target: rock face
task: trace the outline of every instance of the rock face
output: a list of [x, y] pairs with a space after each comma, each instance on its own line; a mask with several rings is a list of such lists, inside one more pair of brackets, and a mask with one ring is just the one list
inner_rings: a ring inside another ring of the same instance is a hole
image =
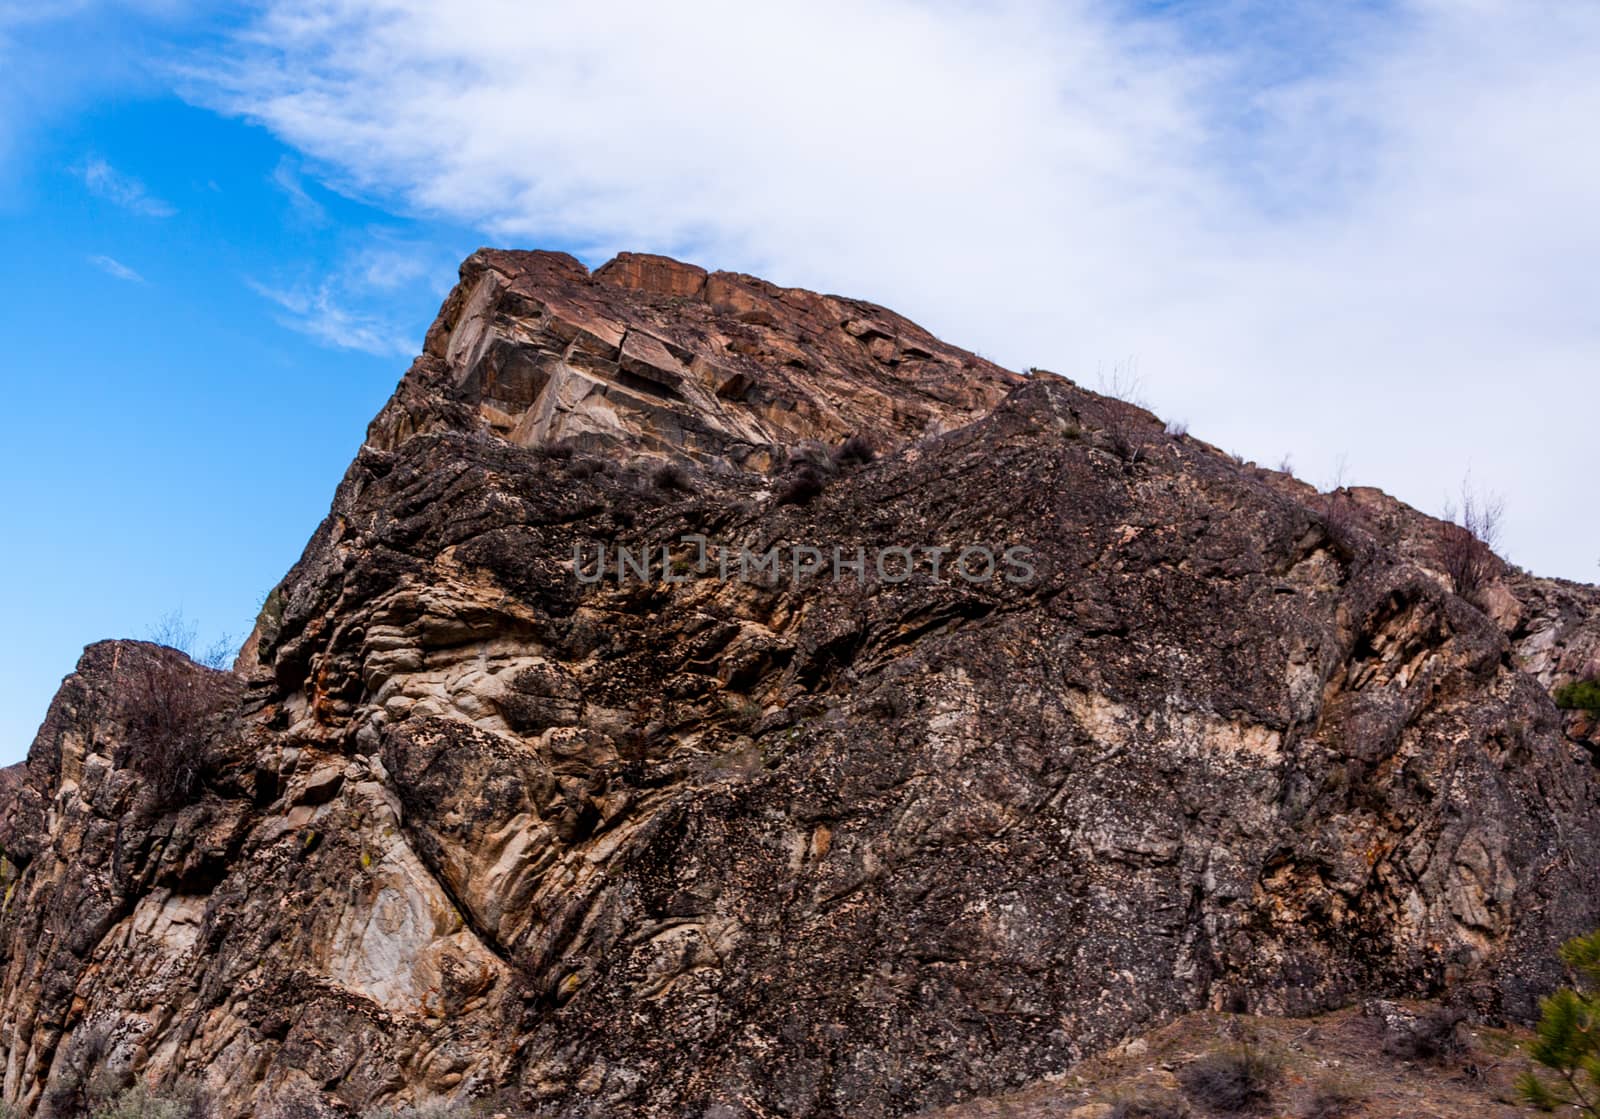
[[202, 1082], [224, 1115], [340, 1115], [444, 1097], [550, 1116], [899, 1116], [1011, 1090], [1192, 1009], [1311, 1014], [1374, 996], [1448, 995], [1486, 1019], [1525, 1017], [1558, 975], [1553, 946], [1600, 921], [1600, 790], [1590, 723], [1556, 710], [1547, 693], [1600, 656], [1598, 592], [1506, 570], [1472, 603], [1452, 593], [1428, 560], [1433, 522], [1372, 490], [1328, 496], [1163, 430], [1154, 416], [1042, 372], [1023, 378], [945, 344], [886, 309], [632, 254], [591, 273], [561, 254], [475, 253], [299, 563], [272, 594], [226, 688], [200, 668], [166, 669], [209, 695], [198, 788], [175, 804], [159, 799], [129, 744], [137, 668], [172, 654], [131, 641], [93, 645], [58, 694], [24, 769], [0, 783], [6, 900], [0, 927], [0, 1038], [6, 1099], [50, 1115], [88, 1066], [165, 1089]]

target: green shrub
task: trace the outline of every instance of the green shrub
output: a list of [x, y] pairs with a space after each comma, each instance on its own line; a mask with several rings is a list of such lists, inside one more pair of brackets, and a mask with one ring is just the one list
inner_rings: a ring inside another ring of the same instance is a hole
[[1564, 709], [1600, 710], [1600, 678], [1591, 678], [1570, 682], [1557, 688], [1554, 693], [1554, 700], [1557, 706]]
[[1557, 1074], [1551, 1079], [1531, 1069], [1518, 1078], [1517, 1087], [1526, 1102], [1545, 1111], [1570, 1104], [1588, 1119], [1600, 1119], [1600, 931], [1568, 942], [1562, 949], [1562, 959], [1578, 975], [1578, 987], [1559, 990], [1541, 1003], [1541, 1016], [1535, 1040], [1528, 1045], [1528, 1054], [1536, 1063]]

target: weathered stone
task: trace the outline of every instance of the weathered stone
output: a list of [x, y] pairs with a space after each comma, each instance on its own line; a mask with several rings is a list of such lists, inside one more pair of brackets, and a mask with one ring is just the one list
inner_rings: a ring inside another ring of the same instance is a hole
[[[195, 802], [151, 813], [123, 756], [117, 698], [135, 642], [92, 645], [57, 697], [24, 768], [1, 779], [0, 1045], [6, 1097], [37, 1108], [91, 1023], [115, 1023], [130, 1067], [158, 1087], [203, 1080], [227, 1117], [292, 1106], [318, 1116], [428, 1099], [497, 1096], [511, 1114], [898, 1116], [1005, 1092], [1199, 1007], [1301, 1015], [1371, 998], [1448, 993], [1486, 1018], [1525, 1017], [1559, 974], [1554, 945], [1600, 920], [1600, 794], [1585, 720], [1558, 714], [1547, 693], [1600, 654], [1596, 590], [1503, 570], [1482, 607], [1450, 593], [1427, 550], [1436, 523], [1372, 490], [1352, 493], [1346, 518], [1306, 487], [1162, 432], [1158, 420], [1046, 374], [1023, 378], [942, 343], [881, 307], [633, 256], [590, 274], [568, 256], [483, 250], [474, 255], [300, 560], [273, 594], [239, 663], [245, 690], [206, 748]], [[890, 548], [949, 548], [898, 582], [867, 561], [838, 580], [785, 567], [724, 581], [685, 536], [737, 554], [796, 544], [848, 558]], [[967, 580], [954, 572], [967, 546], [1027, 549], [1028, 578]], [[649, 578], [578, 580], [573, 556], [621, 546], [652, 557]], [[855, 433], [870, 433], [874, 462], [828, 451]], [[800, 471], [815, 475], [808, 502], [785, 498]]]

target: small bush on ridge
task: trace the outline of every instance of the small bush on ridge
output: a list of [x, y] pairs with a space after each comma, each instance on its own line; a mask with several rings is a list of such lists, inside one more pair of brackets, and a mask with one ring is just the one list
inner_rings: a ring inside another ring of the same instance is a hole
[[218, 718], [235, 694], [238, 680], [230, 674], [201, 667], [172, 651], [132, 645], [122, 647], [117, 658], [125, 664], [117, 680], [116, 711], [124, 732], [116, 763], [138, 773], [158, 810], [175, 807], [191, 800], [199, 785], [206, 745]]

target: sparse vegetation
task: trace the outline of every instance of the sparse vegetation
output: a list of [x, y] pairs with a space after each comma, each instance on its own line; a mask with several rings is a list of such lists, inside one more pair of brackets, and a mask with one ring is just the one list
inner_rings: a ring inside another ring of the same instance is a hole
[[1318, 508], [1329, 542], [1347, 559], [1355, 556], [1357, 543], [1356, 530], [1361, 523], [1361, 517], [1347, 485], [1347, 457], [1341, 454], [1336, 464], [1334, 475], [1320, 499]]
[[1554, 1074], [1553, 1078], [1530, 1068], [1516, 1083], [1524, 1101], [1547, 1112], [1561, 1106], [1573, 1106], [1587, 1119], [1600, 1119], [1600, 931], [1569, 941], [1562, 949], [1561, 958], [1576, 975], [1576, 987], [1564, 988], [1543, 1001], [1535, 1040], [1528, 1046], [1528, 1055], [1540, 1066]]
[[1570, 682], [1555, 689], [1553, 697], [1558, 708], [1600, 711], [1600, 677], [1592, 677]]
[[1152, 1089], [1125, 1089], [1112, 1095], [1109, 1101], [1110, 1109], [1108, 1119], [1186, 1119], [1189, 1112], [1184, 1101], [1171, 1093]]
[[177, 650], [196, 663], [212, 669], [224, 671], [231, 668], [236, 650], [234, 641], [229, 634], [224, 633], [212, 644], [202, 649], [196, 645], [198, 627], [187, 619], [181, 610], [174, 610], [165, 615], [148, 633], [146, 639], [153, 643]]
[[1359, 1083], [1348, 1077], [1338, 1076], [1322, 1079], [1312, 1085], [1309, 1093], [1297, 1112], [1298, 1119], [1341, 1119], [1355, 1111], [1366, 1098], [1366, 1094]]
[[383, 1108], [364, 1112], [361, 1119], [467, 1119], [488, 1114], [487, 1108], [453, 1104], [442, 1101], [434, 1101], [428, 1103], [398, 1108]]
[[1470, 600], [1493, 578], [1498, 562], [1494, 553], [1500, 538], [1503, 503], [1498, 497], [1476, 494], [1469, 479], [1463, 482], [1460, 507], [1453, 502], [1447, 503], [1435, 544], [1436, 559], [1457, 594]]
[[1112, 401], [1107, 404], [1105, 430], [1109, 445], [1114, 454], [1130, 467], [1142, 460], [1146, 449], [1142, 421], [1136, 405], [1121, 401]]
[[652, 480], [657, 489], [667, 491], [692, 492], [694, 487], [687, 471], [682, 465], [676, 462], [668, 461], [657, 466], [652, 473]]
[[1188, 421], [1179, 419], [1181, 420], [1169, 420], [1165, 426], [1165, 434], [1174, 438], [1181, 438], [1187, 436], [1189, 429]]
[[47, 1105], [51, 1113], [61, 1115], [88, 1115], [115, 1097], [120, 1086], [106, 1062], [112, 1048], [109, 1024], [103, 1021], [84, 1023], [68, 1039], [55, 1084], [47, 1095]]
[[1193, 1100], [1221, 1114], [1239, 1114], [1260, 1107], [1270, 1100], [1273, 1087], [1281, 1077], [1282, 1067], [1277, 1059], [1247, 1042], [1202, 1055], [1180, 1071], [1178, 1077], [1187, 1095]]
[[204, 1094], [198, 1092], [172, 1097], [162, 1097], [151, 1093], [140, 1084], [122, 1092], [113, 1099], [96, 1108], [91, 1114], [91, 1119], [210, 1119], [212, 1110]]
[[1320, 507], [1321, 519], [1328, 538], [1335, 548], [1347, 558], [1355, 553], [1355, 531], [1361, 521], [1348, 490], [1340, 489], [1322, 496]]
[[776, 504], [781, 506], [789, 504], [804, 505], [821, 495], [826, 488], [826, 477], [821, 470], [809, 463], [802, 463], [788, 475], [776, 493]]
[[1421, 1061], [1441, 1061], [1459, 1054], [1463, 1048], [1460, 1038], [1460, 1026], [1466, 1015], [1458, 1009], [1444, 1006], [1435, 1006], [1390, 1027], [1384, 1039], [1384, 1048], [1387, 1053], [1405, 1059]]
[[206, 741], [217, 720], [234, 695], [238, 683], [231, 674], [195, 665], [169, 649], [165, 651], [131, 646], [118, 656], [122, 663], [117, 682], [116, 712], [124, 734], [116, 763], [135, 772], [142, 779], [153, 806], [159, 810], [190, 802], [199, 784]]
[[748, 729], [754, 728], [760, 721], [765, 713], [763, 706], [749, 697], [729, 696], [726, 700], [726, 707], [731, 720], [735, 725]]
[[851, 435], [841, 442], [832, 452], [832, 460], [835, 465], [842, 466], [864, 465], [873, 461], [877, 455], [871, 443], [862, 435], [858, 433]]
[[1108, 398], [1103, 408], [1104, 430], [1110, 449], [1130, 467], [1142, 460], [1145, 450], [1146, 433], [1142, 413], [1147, 407], [1142, 395], [1142, 385], [1130, 362], [1113, 367], [1109, 375], [1102, 370], [1098, 379], [1100, 394]]
[[1145, 407], [1142, 380], [1137, 374], [1134, 362], [1131, 358], [1127, 361], [1115, 363], [1108, 373], [1102, 366], [1097, 373], [1097, 390], [1100, 395], [1131, 404], [1141, 408]]

